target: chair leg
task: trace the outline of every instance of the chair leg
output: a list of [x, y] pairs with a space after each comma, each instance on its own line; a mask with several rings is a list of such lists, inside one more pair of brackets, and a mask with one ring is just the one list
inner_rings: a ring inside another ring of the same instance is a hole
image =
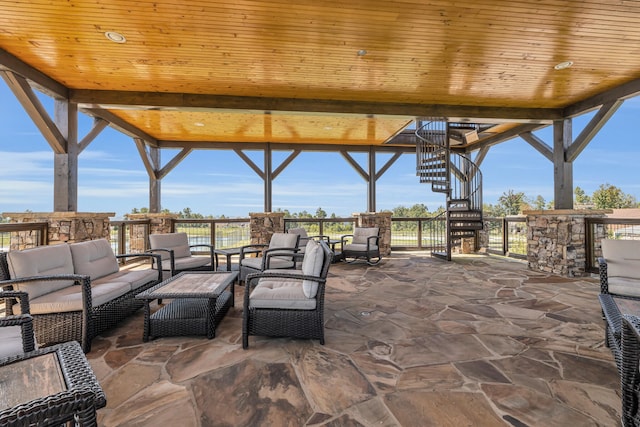
[[248, 334], [243, 332], [242, 337], [242, 345], [243, 349], [247, 349], [248, 347]]

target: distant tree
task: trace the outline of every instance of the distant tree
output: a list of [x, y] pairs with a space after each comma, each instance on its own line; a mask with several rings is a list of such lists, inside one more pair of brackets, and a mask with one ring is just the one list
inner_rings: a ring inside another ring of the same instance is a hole
[[533, 200], [531, 204], [535, 210], [544, 210], [547, 205], [547, 203], [542, 195], [538, 195], [534, 201]]
[[145, 207], [143, 207], [139, 209], [137, 208], [133, 208], [131, 211], [132, 214], [147, 213], [149, 213], [149, 208]]
[[581, 204], [583, 205], [592, 203], [591, 197], [588, 196], [583, 189], [578, 186], [576, 186], [574, 190], [574, 199], [577, 204]]
[[320, 207], [318, 207], [317, 211], [316, 209], [315, 217], [318, 218], [325, 218], [327, 217], [327, 213]]
[[522, 210], [527, 208], [528, 206], [524, 192], [517, 192], [517, 193], [512, 190], [507, 190], [509, 191], [503, 193], [499, 198], [498, 201], [504, 210], [504, 215], [516, 215], [522, 212]]
[[592, 199], [596, 209], [628, 208], [637, 207], [638, 204], [634, 196], [625, 193], [619, 188], [613, 185], [607, 183], [605, 184], [601, 184], [598, 189], [593, 192]]
[[422, 218], [431, 216], [426, 205], [422, 204], [415, 204], [411, 207], [399, 206], [396, 207], [391, 210], [393, 216], [395, 217], [418, 218]]

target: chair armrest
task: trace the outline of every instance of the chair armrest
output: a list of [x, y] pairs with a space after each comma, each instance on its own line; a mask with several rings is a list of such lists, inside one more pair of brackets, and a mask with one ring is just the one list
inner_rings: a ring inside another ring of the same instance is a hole
[[312, 236], [309, 236], [308, 239], [313, 239], [324, 240], [327, 244], [328, 246], [330, 243], [330, 236], [326, 235], [316, 235]]
[[[10, 290], [5, 291], [0, 291], [0, 299], [9, 299], [10, 303], [5, 302], [5, 312], [10, 316], [13, 312], [12, 308], [13, 300], [17, 299], [20, 304], [21, 312], [23, 314], [29, 314], [30, 310], [29, 297], [27, 292]], [[8, 307], [11, 306], [11, 308]]]
[[[89, 337], [91, 327], [90, 323], [91, 319], [90, 317], [92, 306], [91, 277], [87, 275], [69, 274], [63, 274], [59, 275], [37, 276], [13, 279], [0, 282], [0, 287], [13, 286], [17, 284], [39, 281], [49, 281], [72, 280], [74, 286], [81, 286], [82, 298], [82, 347], [85, 352], [89, 351], [90, 345]], [[14, 314], [11, 305], [7, 303], [6, 309], [7, 314]]]
[[271, 257], [278, 256], [291, 256], [293, 262], [295, 260], [294, 255], [299, 252], [300, 248], [292, 248], [286, 247], [284, 248], [271, 248], [263, 250], [263, 254], [262, 271], [268, 269]]
[[[117, 259], [124, 259], [132, 257], [141, 257], [150, 258], [152, 267], [157, 262], [158, 276], [158, 281], [161, 282], [162, 280], [162, 259], [161, 255], [157, 254], [151, 253], [152, 249], [150, 251], [142, 253], [122, 254], [116, 256]], [[175, 269], [175, 263], [174, 259], [173, 250], [169, 249], [170, 253], [171, 263], [171, 268], [172, 276]], [[158, 250], [164, 250], [162, 249], [155, 249]]]
[[240, 247], [239, 258], [239, 262], [241, 262], [243, 258], [244, 260], [245, 254], [244, 252], [246, 248], [247, 249], [251, 248], [256, 249], [260, 249], [267, 248], [269, 244], [251, 244], [249, 245], [245, 245]]
[[343, 248], [345, 243], [346, 244], [347, 244], [347, 240], [352, 239], [353, 239], [354, 235], [353, 234], [350, 234], [346, 235], [342, 235], [340, 239], [341, 241], [340, 243], [341, 247], [341, 251]]
[[0, 327], [5, 327], [18, 326], [21, 328], [22, 348], [25, 353], [35, 350], [35, 340], [33, 326], [33, 319], [31, 315], [27, 313], [28, 314], [12, 315], [0, 318]]
[[203, 244], [198, 244], [190, 245], [190, 249], [197, 248], [208, 248], [211, 261], [212, 270], [217, 271], [217, 258], [215, 254], [215, 249], [214, 245], [201, 243]]
[[600, 290], [602, 294], [609, 294], [608, 285], [608, 277], [607, 264], [606, 260], [602, 257], [598, 257], [597, 259], [599, 266], [600, 286]]
[[[371, 245], [379, 246], [379, 236], [369, 236], [367, 239], [367, 251], [369, 251]], [[372, 241], [372, 240], [374, 240], [373, 244]]]
[[310, 280], [321, 283], [325, 283], [327, 279], [317, 276], [296, 274], [294, 273], [288, 273], [287, 270], [280, 270], [276, 272], [272, 271], [266, 272], [252, 273], [247, 276], [245, 284], [246, 289], [249, 290], [251, 285], [251, 281], [258, 280], [261, 278], [277, 278], [288, 279]]

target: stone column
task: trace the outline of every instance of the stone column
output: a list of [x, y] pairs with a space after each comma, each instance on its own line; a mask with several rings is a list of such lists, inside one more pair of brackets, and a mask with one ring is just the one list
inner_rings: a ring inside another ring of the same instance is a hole
[[392, 212], [368, 212], [366, 213], [356, 213], [352, 215], [356, 218], [356, 225], [359, 227], [378, 227], [380, 236], [379, 247], [381, 255], [387, 256], [391, 254], [391, 222]]
[[131, 224], [129, 227], [129, 245], [131, 253], [137, 253], [146, 251], [147, 247], [147, 240], [148, 234], [165, 234], [173, 232], [173, 220], [178, 218], [178, 214], [170, 213], [140, 213], [136, 214], [130, 213], [124, 215], [126, 220], [148, 220], [149, 224]]
[[578, 277], [586, 275], [586, 233], [585, 218], [603, 217], [613, 211], [609, 210], [544, 210], [540, 211], [526, 211], [528, 232], [527, 240], [527, 261], [530, 269], [570, 277]]
[[[22, 213], [2, 213], [2, 217], [9, 218], [9, 223], [25, 223], [44, 222], [48, 224], [48, 244], [53, 245], [63, 243], [71, 243], [104, 238], [110, 241], [110, 217], [115, 216], [115, 213], [92, 213], [70, 212], [50, 212], [42, 213], [24, 212]], [[11, 234], [11, 250], [18, 250], [34, 246], [28, 243], [34, 239], [29, 231], [17, 232]]]
[[251, 244], [269, 244], [271, 237], [274, 233], [281, 233], [285, 231], [284, 218], [284, 212], [265, 212], [263, 213], [249, 213], [250, 221], [250, 240]]

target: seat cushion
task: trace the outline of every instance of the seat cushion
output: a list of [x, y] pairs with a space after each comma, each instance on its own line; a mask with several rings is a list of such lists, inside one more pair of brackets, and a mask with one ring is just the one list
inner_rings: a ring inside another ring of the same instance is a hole
[[372, 236], [378, 236], [379, 231], [379, 227], [358, 227], [354, 229], [352, 244], [367, 244], [367, 239]]
[[[189, 245], [188, 236], [186, 233], [169, 233], [165, 234], [153, 234], [149, 235], [150, 249], [172, 249], [174, 252], [174, 259], [189, 257], [192, 255]], [[169, 253], [163, 251], [158, 253], [161, 255], [162, 260], [169, 259], [170, 255]]]
[[608, 277], [608, 289], [610, 293], [619, 295], [640, 297], [640, 280], [622, 277]]
[[302, 281], [295, 279], [267, 278], [263, 278], [258, 281], [258, 284], [250, 294], [250, 308], [300, 309], [307, 310], [312, 310], [316, 308], [316, 302], [315, 298], [307, 298], [304, 293], [302, 287]]
[[109, 242], [105, 239], [93, 240], [70, 244], [69, 246], [71, 251], [74, 268], [76, 274], [87, 275], [93, 280], [100, 278], [119, 271], [119, 266], [117, 260]]
[[129, 284], [129, 290], [134, 290], [150, 282], [158, 280], [158, 274], [157, 270], [145, 269], [140, 270], [122, 270], [95, 280], [91, 282], [92, 287], [106, 283], [115, 282], [125, 282]]
[[[74, 268], [71, 251], [68, 244], [61, 244], [57, 245], [44, 246], [18, 251], [11, 251], [7, 254], [7, 258], [10, 275], [12, 279], [36, 276], [63, 274], [74, 274]], [[73, 281], [64, 280], [66, 281], [38, 281], [14, 285], [15, 289], [29, 293], [29, 298], [32, 299], [40, 296], [72, 285]]]
[[[207, 256], [191, 256], [183, 258], [175, 258], [175, 266], [176, 270], [187, 270], [202, 267], [207, 265], [211, 263], [211, 258]], [[163, 263], [163, 269], [170, 269], [168, 263]]]
[[[309, 240], [306, 247], [301, 269], [302, 274], [312, 276], [319, 276], [322, 269], [325, 255], [324, 251], [319, 243], [313, 240]], [[302, 285], [304, 294], [308, 298], [316, 298], [318, 287], [318, 282], [310, 280], [303, 280]]]
[[640, 297], [640, 241], [636, 240], [624, 240], [604, 239], [601, 241], [602, 249], [602, 253], [607, 263], [608, 287], [610, 293], [621, 295], [636, 296]]
[[[65, 312], [78, 311], [82, 311], [82, 293], [81, 286], [71, 286], [41, 296], [37, 298], [30, 300], [30, 310], [31, 314], [41, 314]], [[114, 299], [130, 291], [131, 285], [126, 282], [92, 283], [91, 289], [92, 299], [92, 306], [96, 307]], [[19, 305], [14, 305], [14, 312], [19, 311]]]
[[0, 359], [6, 357], [21, 354], [24, 352], [21, 333], [22, 329], [20, 326], [7, 326], [3, 327], [0, 327], [0, 341], [3, 345], [0, 345]]
[[[355, 252], [359, 252], [366, 253], [367, 251], [367, 247], [366, 243], [364, 244], [351, 243], [349, 244], [345, 244], [343, 248], [343, 252], [349, 252], [347, 251]], [[371, 245], [370, 244], [369, 249], [370, 252], [375, 251], [378, 249], [378, 245]]]

